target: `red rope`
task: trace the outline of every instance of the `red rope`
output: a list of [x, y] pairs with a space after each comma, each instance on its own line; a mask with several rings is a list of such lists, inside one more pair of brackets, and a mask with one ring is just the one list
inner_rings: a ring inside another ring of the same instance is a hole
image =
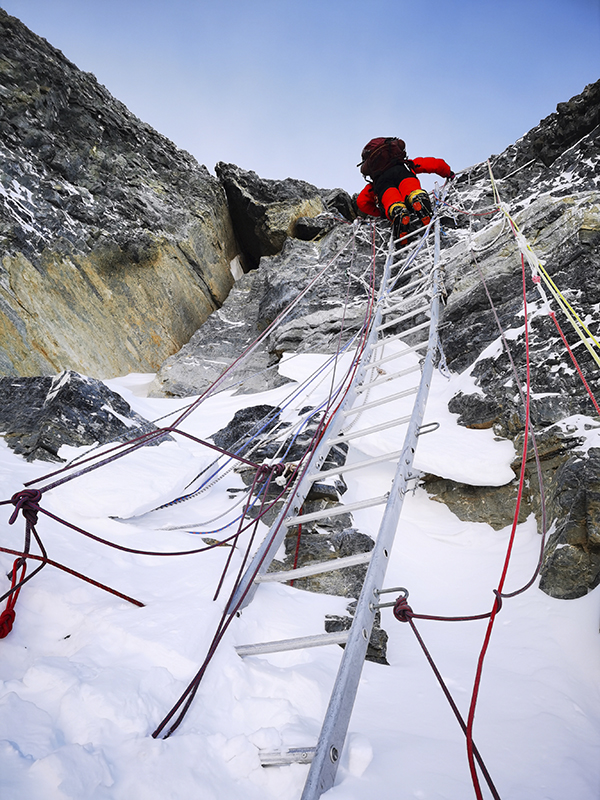
[[[296, 569], [298, 561], [299, 555], [299, 551], [301, 542], [302, 526], [301, 522], [298, 526], [298, 531], [295, 552], [293, 565], [292, 569]], [[294, 581], [293, 578], [290, 582], [290, 586], [294, 586]], [[302, 515], [303, 511], [303, 506], [300, 510], [299, 514]]]
[[144, 607], [144, 603], [137, 600], [87, 576], [74, 570], [67, 566], [50, 558], [32, 553], [27, 553], [4, 547], [0, 547], [0, 552], [16, 555], [22, 558], [43, 562], [43, 565], [47, 565], [52, 566], [96, 587], [114, 595], [130, 603], [139, 607]]
[[564, 333], [555, 316], [554, 312], [550, 311], [549, 315], [552, 319], [562, 339], [582, 381], [585, 388], [592, 401], [593, 405], [600, 416], [600, 407], [585, 378], [578, 362], [566, 338]]
[[[518, 521], [524, 485], [530, 418], [530, 361], [525, 272], [525, 262], [524, 257], [521, 253], [522, 269], [522, 280], [525, 326], [526, 372], [527, 376], [526, 387], [525, 432], [517, 499], [513, 522], [501, 575], [496, 592], [501, 595], [505, 581], [512, 553]], [[484, 662], [498, 609], [496, 602], [491, 613], [483, 643], [478, 660], [476, 672], [467, 721], [467, 752], [470, 771], [477, 800], [484, 800], [476, 770], [473, 745], [473, 726]]]
[[[6, 608], [0, 615], [0, 639], [4, 638], [11, 632], [16, 615], [14, 608], [20, 592], [20, 588], [23, 582], [27, 567], [27, 563], [25, 558], [18, 558], [14, 561], [11, 576], [11, 593], [8, 599]], [[19, 583], [19, 587], [15, 589], [17, 582], [17, 574], [20, 567], [21, 575]]]
[[[409, 605], [406, 596], [400, 596], [394, 605], [393, 612], [397, 620], [409, 623], [416, 638], [441, 687], [444, 694], [464, 734], [467, 735], [467, 727], [462, 716], [425, 643], [418, 631], [413, 621], [414, 618], [437, 619], [464, 619], [462, 618], [448, 618], [426, 617], [422, 615], [415, 614]], [[501, 800], [497, 790], [478, 750], [473, 742], [473, 753], [495, 800]]]
[[[43, 510], [38, 504], [43, 494], [38, 490], [26, 489], [13, 495], [10, 501], [15, 507], [8, 524], [14, 524], [20, 511], [25, 518], [26, 524], [25, 546], [22, 551], [4, 547], [0, 547], [0, 551], [18, 556], [13, 566], [11, 584], [11, 589], [5, 594], [8, 598], [6, 610], [0, 616], [0, 623], [4, 632], [0, 637], [6, 636], [12, 628], [15, 617], [14, 607], [22, 586], [47, 564], [55, 567], [142, 608], [143, 603], [48, 558], [46, 551], [36, 529], [38, 513]], [[29, 559], [41, 562], [40, 566], [25, 578], [27, 560]], [[33, 535], [40, 549], [41, 555], [37, 555], [30, 552], [30, 540]], [[17, 583], [17, 570], [22, 567], [20, 578]], [[0, 504], [6, 504], [6, 500]]]
[[[531, 438], [535, 458], [540, 497], [541, 519], [541, 535], [538, 562], [529, 581], [520, 588], [510, 593], [503, 593], [501, 597], [508, 598], [516, 596], [526, 591], [535, 581], [541, 569], [547, 534], [547, 517], [545, 493], [541, 463], [536, 437], [530, 420], [528, 434]], [[526, 399], [511, 351], [483, 272], [473, 251], [473, 259], [476, 265], [502, 341], [511, 366], [516, 385], [524, 407], [526, 406]]]

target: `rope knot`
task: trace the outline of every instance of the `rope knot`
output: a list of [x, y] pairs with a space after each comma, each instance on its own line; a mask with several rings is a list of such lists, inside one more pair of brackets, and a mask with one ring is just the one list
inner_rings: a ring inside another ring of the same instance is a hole
[[286, 467], [285, 463], [281, 462], [273, 465], [264, 463], [265, 464], [260, 465], [257, 471], [257, 483], [270, 476], [275, 479], [284, 474]]
[[4, 638], [11, 632], [15, 618], [16, 614], [13, 608], [8, 608], [0, 614], [0, 639]]
[[498, 590], [494, 589], [493, 592], [496, 598], [495, 603], [494, 613], [498, 613], [501, 610], [503, 602], [501, 593]]
[[41, 491], [34, 489], [25, 489], [15, 494], [11, 499], [15, 509], [9, 520], [9, 524], [13, 524], [16, 520], [20, 511], [22, 511], [23, 515], [31, 525], [35, 525], [37, 521], [38, 510], [37, 505], [41, 499], [42, 495]]
[[406, 596], [402, 595], [397, 600], [393, 608], [393, 613], [397, 620], [403, 622], [407, 622], [414, 616], [414, 612], [408, 603]]
[[256, 481], [259, 482], [267, 477], [271, 468], [269, 464], [263, 464], [258, 467], [256, 478]]

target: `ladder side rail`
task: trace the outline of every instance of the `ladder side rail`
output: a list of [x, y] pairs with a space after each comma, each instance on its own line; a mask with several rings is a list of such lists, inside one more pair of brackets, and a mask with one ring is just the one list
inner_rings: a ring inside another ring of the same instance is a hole
[[363, 587], [357, 605], [354, 618], [323, 724], [316, 750], [302, 795], [301, 800], [317, 800], [322, 794], [333, 786], [353, 708], [376, 611], [372, 606], [377, 602], [378, 592], [382, 586], [405, 495], [417, 444], [419, 430], [423, 418], [433, 371], [435, 354], [438, 348], [438, 323], [440, 311], [441, 271], [439, 267], [439, 220], [436, 220], [433, 277], [433, 292], [428, 347], [423, 369], [422, 379], [407, 432], [403, 450], [383, 517]]
[[[293, 491], [293, 498], [286, 503], [278, 515], [245, 571], [228, 606], [228, 613], [234, 613], [250, 604], [259, 585], [254, 579], [258, 576], [266, 573], [286, 535], [287, 531], [284, 520], [291, 510], [293, 516], [298, 514], [314, 480], [309, 475], [321, 466], [331, 446], [328, 441], [328, 437], [323, 437], [308, 461], [302, 476]], [[392, 231], [380, 289], [378, 295], [376, 312], [371, 322], [368, 339], [350, 391], [327, 425], [332, 436], [337, 436], [345, 422], [346, 411], [357, 398], [356, 387], [363, 382], [373, 349], [379, 344], [377, 326], [381, 323], [383, 311], [383, 300], [386, 296], [394, 254], [394, 240]]]

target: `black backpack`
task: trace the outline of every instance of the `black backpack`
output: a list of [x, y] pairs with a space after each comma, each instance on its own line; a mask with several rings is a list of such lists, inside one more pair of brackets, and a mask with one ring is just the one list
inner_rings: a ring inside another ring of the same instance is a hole
[[363, 149], [359, 166], [363, 176], [374, 179], [391, 167], [397, 164], [402, 163], [406, 160], [406, 155], [405, 142], [399, 138], [393, 137], [378, 137], [371, 140]]

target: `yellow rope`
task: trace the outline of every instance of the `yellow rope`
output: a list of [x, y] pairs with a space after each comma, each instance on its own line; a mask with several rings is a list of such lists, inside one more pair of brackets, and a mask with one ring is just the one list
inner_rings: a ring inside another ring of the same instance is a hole
[[488, 166], [493, 193], [499, 208], [508, 220], [512, 228], [520, 250], [527, 259], [532, 269], [534, 276], [538, 275], [545, 284], [563, 312], [599, 367], [600, 367], [600, 356], [590, 341], [600, 350], [600, 343], [587, 327], [575, 310], [550, 276], [533, 250], [520, 231], [515, 221], [500, 199], [489, 160]]

